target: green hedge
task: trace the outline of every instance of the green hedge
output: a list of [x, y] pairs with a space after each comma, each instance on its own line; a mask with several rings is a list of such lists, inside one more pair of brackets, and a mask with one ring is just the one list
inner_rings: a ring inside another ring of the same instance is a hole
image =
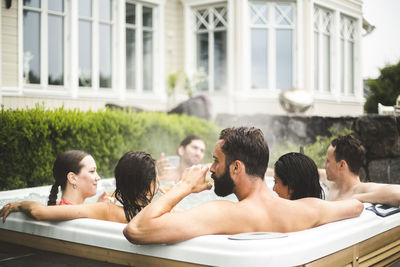
[[205, 162], [210, 162], [212, 158], [212, 152], [220, 130], [218, 126], [208, 121], [185, 115], [172, 115], [156, 112], [141, 112], [109, 110], [95, 112], [91, 111], [67, 110], [63, 108], [48, 111], [44, 106], [37, 105], [35, 109], [21, 110], [1, 109], [0, 118], [0, 190], [5, 190], [49, 184], [53, 184], [52, 165], [57, 155], [65, 150], [78, 149], [86, 151], [94, 157], [101, 177], [113, 177], [113, 171], [116, 163], [122, 154], [129, 150], [141, 150], [151, 153], [156, 160], [162, 151], [169, 155], [175, 155], [178, 144], [186, 135], [196, 134], [204, 138], [207, 143]]

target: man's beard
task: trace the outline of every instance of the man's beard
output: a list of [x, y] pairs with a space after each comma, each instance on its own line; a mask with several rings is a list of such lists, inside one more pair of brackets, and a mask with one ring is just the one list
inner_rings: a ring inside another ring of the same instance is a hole
[[229, 170], [229, 166], [227, 166], [224, 173], [219, 177], [216, 177], [215, 173], [214, 172], [211, 176], [214, 180], [214, 188], [215, 194], [219, 196], [224, 197], [232, 193], [235, 186], [235, 185], [230, 175]]

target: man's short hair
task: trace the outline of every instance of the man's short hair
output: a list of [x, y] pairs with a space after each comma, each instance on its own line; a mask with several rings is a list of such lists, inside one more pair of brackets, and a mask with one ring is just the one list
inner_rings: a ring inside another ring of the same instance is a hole
[[364, 147], [359, 140], [350, 135], [346, 135], [344, 136], [338, 136], [336, 139], [332, 140], [331, 145], [335, 148], [334, 153], [335, 158], [336, 162], [341, 160], [345, 160], [351, 172], [358, 175], [361, 167], [364, 161], [366, 152]]
[[186, 147], [188, 145], [194, 140], [200, 140], [204, 142], [205, 144], [205, 140], [199, 136], [195, 135], [190, 135], [186, 137], [181, 141], [180, 146]]
[[267, 143], [261, 130], [253, 127], [239, 127], [237, 128], [233, 127], [231, 128], [227, 128], [221, 131], [219, 139], [225, 140], [222, 149], [222, 150], [226, 158], [225, 164], [228, 166], [236, 160], [243, 162], [247, 174], [257, 176], [263, 179], [268, 165], [269, 157], [269, 149]]

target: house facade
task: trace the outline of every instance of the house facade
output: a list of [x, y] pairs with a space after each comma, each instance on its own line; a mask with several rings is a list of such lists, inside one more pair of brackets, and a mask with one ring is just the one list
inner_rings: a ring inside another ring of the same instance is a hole
[[364, 101], [362, 81], [361, 58], [363, 21], [361, 0], [296, 0], [292, 1], [230, 0], [55, 0], [13, 0], [1, 2], [1, 30], [0, 103], [7, 108], [22, 108], [45, 102], [46, 107], [59, 107], [87, 109], [101, 109], [108, 103], [124, 106], [132, 106], [149, 110], [166, 110], [188, 97], [182, 85], [175, 90], [172, 98], [166, 81], [177, 73], [184, 73], [195, 92], [208, 95], [213, 107], [213, 113], [250, 114], [258, 113], [285, 114], [279, 103], [279, 94], [286, 88], [297, 88], [306, 91], [314, 97], [314, 105], [305, 114], [337, 116], [362, 114]]

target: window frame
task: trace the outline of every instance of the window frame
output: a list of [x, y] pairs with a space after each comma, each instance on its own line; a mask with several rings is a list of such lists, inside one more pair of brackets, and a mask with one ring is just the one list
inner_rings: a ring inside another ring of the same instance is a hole
[[[199, 34], [207, 33], [208, 37], [208, 69], [207, 86], [207, 90], [202, 90], [198, 92], [206, 92], [210, 94], [223, 94], [227, 92], [228, 82], [228, 45], [229, 17], [228, 15], [229, 11], [228, 2], [219, 2], [206, 5], [195, 6], [191, 7], [193, 18], [194, 25], [198, 22], [196, 22], [197, 15], [194, 13], [198, 10], [206, 9], [208, 13], [208, 19], [207, 24], [209, 24], [209, 21], [214, 21], [215, 13], [209, 11], [210, 9], [225, 8], [226, 16], [226, 24], [222, 27], [215, 27], [215, 25], [211, 26], [210, 28], [206, 27], [206, 29], [197, 29], [198, 26], [193, 26], [193, 30], [195, 49], [194, 48], [195, 53], [194, 57], [195, 59], [195, 63], [194, 68], [195, 72], [189, 77], [193, 77], [198, 74], [199, 70], [197, 66], [199, 65], [198, 58], [198, 54], [197, 39]], [[216, 90], [215, 85], [215, 52], [215, 36], [214, 36], [216, 32], [225, 32], [226, 36], [226, 42], [225, 47], [226, 51], [225, 74], [226, 72], [225, 81], [225, 85], [218, 90]]]
[[[358, 19], [344, 13], [340, 13], [340, 23], [339, 30], [340, 32], [338, 37], [340, 46], [339, 47], [340, 54], [339, 60], [339, 64], [341, 71], [339, 74], [340, 80], [340, 95], [353, 97], [357, 95], [357, 87], [356, 83], [357, 71], [357, 66], [356, 62], [358, 43], [357, 45], [358, 26]], [[353, 33], [349, 32], [349, 30], [346, 26], [349, 21], [351, 21]], [[351, 59], [349, 53], [350, 49], [349, 44], [352, 43], [352, 52]], [[349, 67], [352, 67], [351, 72], [351, 80], [349, 80]], [[349, 88], [349, 83], [351, 83], [351, 88]], [[344, 45], [344, 50], [342, 44], [342, 40]], [[345, 23], [346, 25], [342, 24]]]
[[235, 25], [234, 24], [234, 13], [235, 0], [179, 0], [183, 4], [184, 18], [184, 45], [185, 49], [184, 54], [184, 69], [187, 75], [191, 78], [196, 76], [197, 71], [197, 51], [195, 27], [194, 26], [196, 22], [194, 13], [193, 12], [193, 8], [205, 8], [211, 6], [225, 5], [227, 10], [227, 20], [226, 41], [227, 43], [226, 48], [227, 52], [226, 57], [226, 84], [224, 90], [210, 92], [210, 89], [206, 91], [199, 91], [200, 93], [204, 93], [213, 96], [224, 97], [232, 95], [232, 88], [234, 83], [232, 81], [234, 69], [232, 63], [234, 60], [233, 33]]
[[[24, 6], [23, 0], [18, 1], [19, 17], [19, 25], [18, 29], [19, 37], [19, 63], [19, 84], [24, 88], [31, 89], [32, 92], [38, 91], [42, 93], [45, 92], [51, 94], [65, 94], [66, 90], [69, 86], [67, 75], [69, 63], [70, 63], [67, 55], [69, 50], [68, 33], [69, 26], [68, 25], [69, 18], [67, 10], [69, 0], [63, 0], [63, 12], [49, 10], [47, 4], [49, 0], [41, 0], [40, 8]], [[39, 38], [40, 46], [40, 83], [36, 84], [30, 83], [26, 83], [24, 80], [23, 64], [24, 58], [24, 45], [23, 22], [23, 14], [24, 10], [38, 12], [40, 16], [40, 40]], [[48, 69], [48, 16], [49, 14], [63, 17], [63, 85], [52, 85], [48, 83], [48, 78], [49, 74]]]
[[[329, 8], [323, 6], [318, 4], [314, 3], [313, 8], [313, 49], [313, 71], [314, 75], [312, 84], [313, 92], [321, 94], [330, 94], [333, 92], [334, 66], [334, 60], [333, 56], [335, 49], [334, 45], [335, 43], [335, 37], [334, 30], [335, 28], [334, 11]], [[329, 37], [329, 52], [328, 56], [329, 64], [328, 78], [329, 78], [328, 88], [324, 88], [322, 79], [323, 80], [325, 73], [318, 68], [323, 66], [322, 62], [325, 60], [326, 47], [322, 47], [324, 43], [323, 40], [324, 35]], [[329, 20], [329, 34], [324, 30], [325, 24], [324, 18], [321, 18], [321, 13], [329, 13], [330, 17]], [[315, 20], [316, 12], [316, 8], [318, 8], [319, 15], [318, 16], [318, 29], [316, 29]], [[318, 34], [318, 48], [315, 47], [315, 34]], [[315, 84], [316, 74], [318, 79], [318, 84]], [[318, 61], [318, 66], [315, 65], [316, 60]]]
[[[158, 52], [159, 42], [157, 34], [161, 34], [158, 28], [158, 22], [159, 6], [157, 5], [158, 1], [147, 1], [125, 0], [124, 5], [123, 27], [124, 33], [124, 51], [125, 59], [126, 61], [126, 30], [127, 28], [135, 30], [135, 64], [135, 88], [128, 89], [126, 85], [126, 79], [127, 73], [126, 62], [124, 60], [125, 71], [124, 82], [126, 90], [126, 94], [131, 97], [136, 94], [153, 94], [157, 92], [156, 88], [158, 73], [156, 70], [156, 60]], [[144, 90], [143, 83], [144, 85], [144, 71], [143, 64], [144, 60], [143, 47], [143, 32], [152, 32], [152, 86], [151, 90]], [[135, 27], [128, 26], [125, 20], [126, 12], [125, 8], [127, 3], [135, 5]], [[152, 8], [152, 28], [143, 25], [143, 7]]]
[[[142, 99], [146, 101], [152, 99], [162, 103], [165, 84], [161, 79], [164, 74], [164, 33], [163, 29], [164, 21], [164, 10], [165, 0], [139, 0], [134, 2], [140, 3], [153, 9], [153, 64], [152, 91], [145, 91], [144, 94], [142, 89], [131, 92], [125, 88], [126, 79], [125, 68], [125, 1], [113, 0], [111, 9], [112, 15], [112, 38], [111, 42], [112, 88], [105, 88], [99, 87], [99, 68], [94, 69], [99, 61], [99, 48], [98, 35], [99, 22], [97, 22], [97, 33], [93, 29], [91, 34], [97, 36], [92, 41], [92, 65], [92, 83], [90, 87], [79, 87], [79, 17], [78, 10], [79, 0], [64, 0], [64, 53], [63, 51], [64, 59], [63, 69], [64, 79], [64, 85], [47, 85], [47, 69], [44, 73], [42, 65], [40, 74], [41, 84], [30, 84], [24, 82], [23, 63], [23, 42], [24, 38], [23, 33], [23, 0], [18, 0], [18, 88], [8, 90], [12, 94], [38, 97], [63, 97], [75, 99], [92, 99], [107, 100], [111, 99], [120, 100]], [[41, 34], [40, 41], [41, 65], [45, 62], [47, 66], [48, 57], [42, 52], [47, 50], [47, 36]], [[40, 13], [40, 19], [41, 27], [47, 27], [47, 18]], [[92, 1], [93, 16], [98, 13], [98, 8], [93, 7], [97, 1]], [[52, 0], [41, 0], [41, 11], [43, 7], [43, 3]], [[46, 85], [42, 84], [45, 80]]]
[[[292, 55], [292, 83], [291, 87], [295, 86], [297, 75], [297, 64], [298, 56], [297, 51], [298, 25], [298, 18], [297, 11], [298, 13], [297, 1], [293, 0], [281, 1], [276, 0], [272, 1], [267, 0], [261, 1], [255, 1], [247, 0], [247, 31], [248, 29], [247, 37], [248, 43], [246, 47], [248, 49], [247, 54], [249, 70], [247, 86], [249, 94], [256, 94], [265, 93], [274, 95], [287, 88], [277, 88], [277, 74], [276, 41], [276, 31], [280, 29], [292, 29], [292, 43], [291, 47]], [[252, 79], [251, 75], [252, 71], [252, 67], [251, 56], [252, 52], [251, 35], [252, 29], [259, 29], [257, 28], [268, 29], [268, 50], [267, 60], [268, 72], [267, 88], [252, 88]], [[267, 22], [269, 23], [262, 25], [252, 24], [250, 14], [250, 6], [252, 2], [266, 3], [268, 7], [268, 17], [274, 19]], [[290, 4], [293, 12], [292, 25], [285, 26], [276, 24], [275, 11], [276, 4], [283, 4], [281, 3]]]
[[77, 47], [76, 53], [72, 53], [72, 57], [76, 56], [77, 70], [79, 70], [79, 20], [91, 21], [92, 25], [92, 45], [91, 49], [92, 57], [92, 62], [91, 87], [79, 86], [79, 72], [76, 76], [76, 81], [71, 82], [76, 83], [77, 91], [77, 95], [85, 97], [92, 97], [94, 92], [96, 97], [109, 97], [114, 95], [116, 91], [116, 62], [117, 53], [116, 50], [116, 41], [117, 37], [116, 32], [118, 27], [116, 21], [117, 16], [116, 11], [116, 1], [120, 0], [111, 0], [111, 14], [112, 18], [110, 23], [112, 32], [111, 37], [111, 87], [100, 87], [100, 79], [99, 60], [100, 56], [99, 51], [99, 32], [100, 24], [105, 24], [104, 21], [99, 18], [99, 8], [98, 1], [92, 0], [92, 17], [80, 17], [79, 14], [78, 5], [76, 5], [76, 14], [77, 22], [76, 36], [74, 36]]

